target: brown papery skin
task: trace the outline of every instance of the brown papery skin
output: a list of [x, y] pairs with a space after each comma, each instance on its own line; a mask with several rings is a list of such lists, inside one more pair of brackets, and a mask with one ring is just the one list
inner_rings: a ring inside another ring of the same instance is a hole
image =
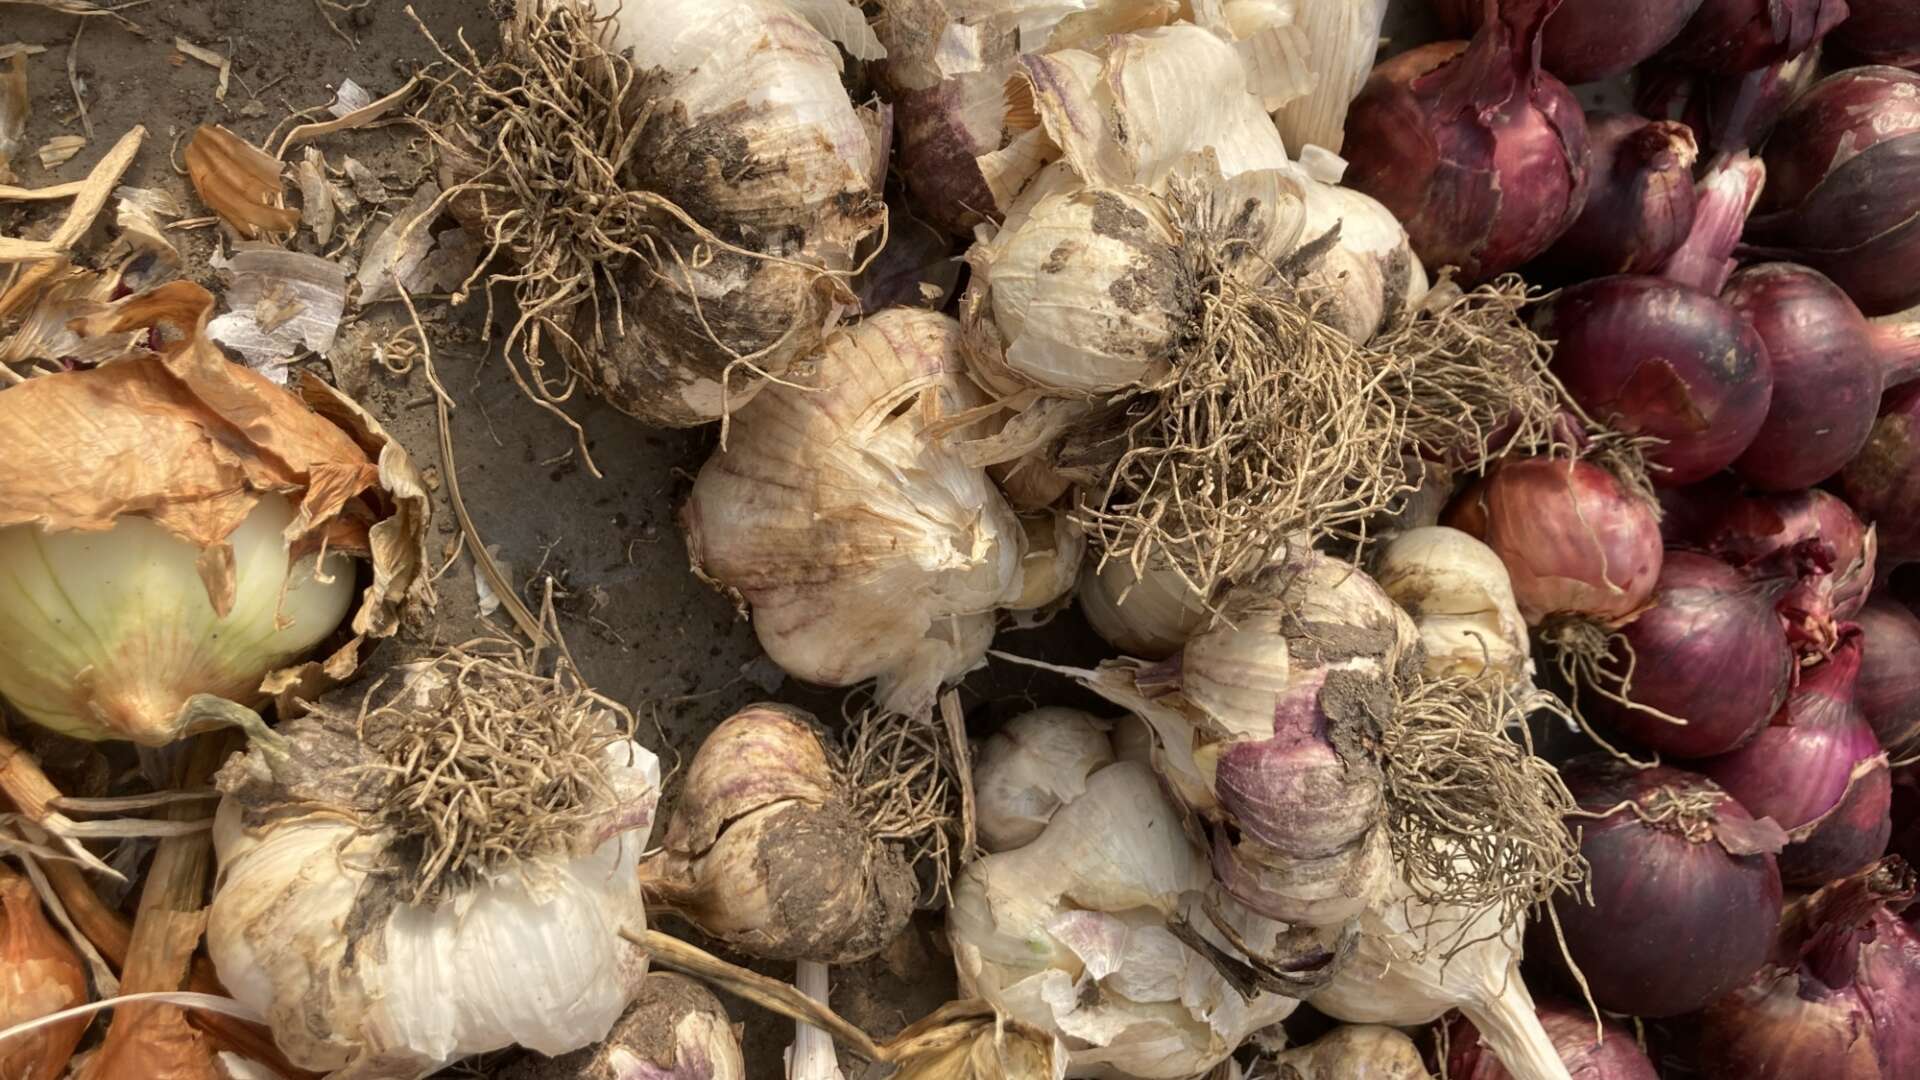
[[1488, 544], [1507, 567], [1521, 614], [1534, 627], [1555, 616], [1582, 617], [1610, 625], [1627, 621], [1650, 601], [1662, 566], [1663, 552], [1656, 510], [1605, 469], [1585, 461], [1532, 457], [1503, 460], [1456, 501], [1442, 521]]
[[[76, 949], [49, 924], [29, 880], [0, 863], [0, 1029], [85, 1003], [88, 999], [87, 976]], [[64, 1074], [69, 1059], [90, 1021], [86, 1016], [48, 1026], [0, 1045], [0, 1076], [8, 1080], [55, 1080]]]

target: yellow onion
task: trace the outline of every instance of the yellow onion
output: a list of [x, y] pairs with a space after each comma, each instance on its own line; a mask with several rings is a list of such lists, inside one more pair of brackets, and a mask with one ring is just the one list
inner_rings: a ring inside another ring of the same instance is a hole
[[[76, 950], [48, 922], [29, 880], [0, 864], [0, 1028], [6, 1028], [85, 1003], [88, 999], [86, 970]], [[0, 1044], [0, 1076], [10, 1080], [57, 1080], [66, 1073], [68, 1061], [90, 1021], [84, 1016], [46, 1026]]]
[[[284, 688], [304, 683], [310, 692], [352, 674], [364, 639], [394, 633], [403, 601], [428, 595], [422, 546], [427, 496], [404, 453], [363, 410], [317, 380], [305, 381], [298, 396], [225, 359], [203, 333], [214, 299], [196, 284], [178, 281], [129, 298], [81, 324], [89, 336], [155, 326], [179, 336], [153, 353], [140, 350], [100, 367], [43, 375], [0, 393], [0, 526], [0, 692], [23, 716], [64, 734], [90, 739], [124, 738], [156, 747], [210, 723], [208, 710], [189, 708], [196, 695], [214, 695], [254, 706]], [[288, 667], [331, 638], [337, 646], [324, 661], [307, 669]], [[348, 635], [336, 634], [358, 596]]]

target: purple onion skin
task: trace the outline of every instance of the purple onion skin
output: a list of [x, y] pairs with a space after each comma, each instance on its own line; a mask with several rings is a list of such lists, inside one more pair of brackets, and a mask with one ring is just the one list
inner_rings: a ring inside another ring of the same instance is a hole
[[1848, 16], [1847, 0], [1706, 0], [1675, 38], [1663, 55], [1671, 60], [1699, 70], [1723, 74], [1742, 74], [1798, 55], [1822, 39]]
[[1745, 151], [1762, 145], [1793, 100], [1810, 86], [1818, 73], [1822, 47], [1817, 44], [1797, 56], [1739, 75], [1712, 75], [1670, 65], [1649, 65], [1636, 74], [1635, 105], [1644, 115], [1681, 119], [1689, 126], [1707, 155]]
[[1625, 432], [1657, 436], [1668, 442], [1649, 451], [1649, 459], [1669, 470], [1653, 474], [1657, 484], [1677, 486], [1702, 480], [1734, 463], [1759, 433], [1774, 396], [1773, 364], [1761, 335], [1728, 304], [1687, 285], [1647, 276], [1616, 276], [1583, 283], [1564, 290], [1535, 317], [1535, 328], [1557, 342], [1551, 366], [1577, 401], [1593, 416]]
[[1890, 596], [1881, 595], [1868, 600], [1856, 618], [1862, 634], [1862, 656], [1856, 692], [1857, 703], [1880, 743], [1892, 756], [1905, 757], [1920, 747], [1920, 616]]
[[1735, 472], [1749, 484], [1762, 490], [1783, 491], [1809, 487], [1837, 473], [1865, 445], [1884, 385], [1869, 327], [1843, 291], [1819, 272], [1789, 263], [1765, 263], [1736, 272], [1722, 296], [1733, 309], [1748, 318], [1763, 341], [1772, 367], [1774, 389], [1770, 406], [1755, 438], [1734, 463]]
[[1749, 221], [1745, 239], [1750, 251], [1768, 257], [1793, 259], [1828, 274], [1870, 317], [1895, 313], [1920, 302], [1920, 275], [1910, 271], [1920, 263], [1920, 75], [1887, 66], [1845, 70], [1820, 81], [1794, 101], [1766, 144], [1763, 157], [1769, 176], [1756, 217]]
[[1853, 54], [1871, 63], [1910, 67], [1920, 63], [1920, 0], [1848, 0], [1851, 12], [1847, 20], [1833, 31], [1831, 39]]
[[1841, 472], [1840, 487], [1848, 503], [1876, 528], [1883, 569], [1920, 560], [1920, 384], [1910, 384], [1887, 393], [1863, 451]]
[[[1541, 38], [1541, 66], [1568, 84], [1594, 82], [1627, 72], [1665, 47], [1682, 29], [1701, 4], [1701, 0], [1567, 0], [1547, 23]], [[1434, 7], [1445, 31], [1454, 37], [1468, 37], [1484, 22], [1484, 0], [1434, 0]]]
[[1678, 758], [1701, 758], [1726, 753], [1752, 738], [1784, 702], [1796, 660], [1766, 592], [1735, 569], [1709, 556], [1671, 549], [1665, 555], [1652, 606], [1620, 631], [1635, 652], [1629, 699], [1687, 721], [1684, 726], [1602, 699], [1591, 706], [1599, 717], [1649, 749]]
[[1784, 883], [1812, 888], [1862, 868], [1885, 855], [1890, 838], [1892, 779], [1884, 759], [1867, 768], [1848, 788], [1839, 806], [1806, 838], [1790, 844], [1779, 853], [1778, 862]]
[[[1752, 828], [1756, 823], [1740, 805], [1703, 776], [1664, 766], [1640, 771], [1599, 753], [1563, 765], [1562, 776], [1581, 809], [1607, 817], [1569, 821], [1580, 833], [1582, 854], [1589, 861], [1593, 905], [1562, 896], [1553, 901], [1570, 952], [1603, 1010], [1649, 1017], [1666, 1017], [1694, 1011], [1747, 981], [1766, 959], [1782, 904], [1782, 885], [1773, 855], [1763, 852], [1735, 855], [1712, 836], [1686, 833], [1674, 824], [1649, 825], [1628, 809], [1607, 812], [1625, 802], [1648, 803], [1664, 786], [1685, 795], [1703, 792], [1722, 795], [1716, 815], [1723, 827]], [[1545, 920], [1537, 920], [1529, 954], [1551, 959], [1559, 954]]]
[[[1630, 1030], [1610, 1019], [1601, 1024], [1601, 1039], [1596, 1043], [1594, 1017], [1582, 1008], [1556, 999], [1542, 998], [1536, 1002], [1536, 1014], [1572, 1080], [1659, 1080], [1658, 1073]], [[1464, 1015], [1457, 1015], [1448, 1027], [1448, 1077], [1452, 1080], [1514, 1080], [1511, 1074], [1492, 1051], [1482, 1044], [1477, 1028]]]
[[1428, 267], [1458, 266], [1463, 284], [1477, 284], [1538, 257], [1575, 222], [1586, 201], [1590, 155], [1584, 113], [1563, 82], [1541, 70], [1534, 59], [1540, 27], [1562, 0], [1504, 0], [1498, 20], [1483, 27], [1469, 43], [1439, 42], [1414, 49], [1379, 64], [1349, 111], [1344, 149], [1350, 163], [1344, 182], [1384, 203], [1406, 227], [1416, 252]]
[[1649, 274], [1658, 269], [1688, 235], [1694, 220], [1695, 192], [1691, 168], [1698, 154], [1693, 134], [1683, 123], [1650, 120], [1629, 114], [1590, 114], [1587, 121], [1592, 152], [1591, 185], [1585, 207], [1573, 225], [1540, 260], [1538, 266], [1571, 281], [1611, 274]]

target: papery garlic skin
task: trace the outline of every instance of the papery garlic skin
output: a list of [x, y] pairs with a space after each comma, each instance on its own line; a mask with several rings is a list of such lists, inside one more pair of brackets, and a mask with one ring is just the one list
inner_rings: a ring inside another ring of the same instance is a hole
[[1201, 596], [1192, 591], [1173, 569], [1156, 565], [1138, 576], [1126, 560], [1110, 559], [1101, 563], [1089, 562], [1082, 571], [1077, 594], [1082, 613], [1100, 638], [1126, 655], [1158, 660], [1174, 653], [1212, 618]]
[[1274, 1063], [1290, 1069], [1291, 1080], [1432, 1080], [1422, 1061], [1419, 1049], [1409, 1037], [1390, 1026], [1349, 1024], [1337, 1028], [1307, 1045], [1286, 1050], [1275, 1056]]
[[[856, 245], [886, 219], [880, 192], [886, 169], [886, 117], [852, 105], [843, 85], [840, 40], [856, 59], [878, 56], [881, 50], [854, 5], [837, 0], [662, 0], [641, 4], [597, 0], [596, 8], [611, 15], [609, 48], [630, 54], [639, 82], [634, 97], [655, 99], [656, 110], [624, 164], [635, 187], [662, 195], [737, 251], [708, 247], [709, 260], [687, 256], [701, 240], [688, 230], [666, 230], [683, 258], [664, 257], [624, 283], [619, 316], [585, 305], [582, 319], [601, 318], [609, 348], [589, 354], [595, 384], [618, 408], [647, 420], [682, 426], [712, 421], [750, 400], [769, 374], [778, 375], [814, 348], [841, 309], [844, 288], [830, 274], [852, 269]], [[757, 372], [734, 362], [748, 356]]]
[[1020, 584], [1015, 596], [1006, 605], [1014, 612], [1052, 611], [1074, 589], [1087, 545], [1086, 531], [1063, 511], [1042, 510], [1019, 515], [1025, 541], [1019, 569]]
[[1076, 709], [1045, 707], [1015, 717], [982, 743], [973, 767], [976, 821], [981, 846], [991, 853], [1020, 848], [1036, 839], [1059, 808], [1084, 793], [1088, 776], [1116, 760], [1107, 723]]
[[205, 693], [257, 705], [263, 676], [309, 651], [339, 627], [353, 602], [357, 575], [353, 560], [340, 552], [291, 558], [283, 533], [294, 520], [294, 508], [280, 495], [265, 495], [232, 534], [234, 605], [224, 617], [217, 614], [200, 571], [201, 551], [145, 518], [124, 514], [106, 532], [47, 532], [32, 524], [0, 528], [0, 694], [26, 718], [63, 734], [86, 739], [126, 739], [152, 746], [164, 745], [185, 734], [175, 719], [191, 695]]
[[1377, 555], [1374, 576], [1384, 591], [1412, 615], [1426, 653], [1425, 672], [1434, 677], [1492, 675], [1513, 688], [1529, 686], [1532, 668], [1527, 626], [1520, 613], [1505, 566], [1490, 547], [1467, 534], [1449, 527], [1429, 526], [1409, 530], [1386, 544]]
[[[1037, 839], [1025, 846], [970, 863], [956, 884], [947, 922], [964, 991], [978, 994], [1012, 1018], [1062, 1037], [1072, 1053], [1067, 1076], [1143, 1080], [1184, 1080], [1216, 1066], [1256, 1029], [1283, 1019], [1298, 1006], [1294, 1000], [1264, 992], [1247, 1001], [1228, 986], [1211, 964], [1173, 937], [1164, 924], [1207, 885], [1208, 869], [1149, 767], [1124, 761], [1092, 774], [1084, 794], [1061, 808]], [[1240, 930], [1255, 941], [1279, 933], [1279, 925], [1243, 915]]]
[[1296, 154], [1311, 144], [1338, 153], [1342, 146], [1347, 108], [1357, 96], [1374, 66], [1389, 0], [1293, 0], [1293, 19], [1305, 36], [1317, 78], [1311, 90], [1274, 112], [1275, 123], [1284, 141]]
[[968, 436], [968, 427], [935, 437], [927, 426], [983, 403], [979, 393], [962, 375], [954, 320], [925, 310], [891, 309], [830, 336], [794, 386], [773, 386], [733, 417], [729, 441], [702, 469], [681, 515], [695, 569], [752, 605], [755, 633], [771, 658], [795, 678], [836, 687], [878, 678], [881, 706], [908, 714], [929, 708], [938, 688], [979, 664], [991, 639], [994, 610], [1018, 599], [1023, 533], [1012, 511], [982, 468], [965, 463], [952, 444]]
[[[212, 828], [220, 874], [208, 918], [208, 950], [232, 997], [264, 1016], [282, 1050], [294, 1064], [342, 1079], [425, 1075], [461, 1057], [519, 1044], [553, 1056], [601, 1040], [626, 1008], [630, 986], [644, 957], [620, 941], [619, 930], [645, 927], [637, 868], [648, 829], [622, 830], [581, 856], [542, 858], [463, 890], [440, 908], [409, 905], [394, 879], [400, 866], [390, 833], [361, 820], [352, 803], [365, 781], [347, 739], [295, 724], [293, 757], [278, 776], [263, 750], [235, 759], [222, 772], [223, 797]], [[658, 760], [636, 743], [618, 739], [602, 751], [607, 780], [629, 820], [648, 822], [659, 782]], [[290, 783], [306, 797], [275, 802], [268, 794]]]
[[[0, 863], [0, 1029], [26, 1023], [88, 1002], [88, 977], [80, 956], [71, 943], [50, 923], [30, 880]], [[0, 1076], [10, 1080], [56, 1080], [66, 1073], [68, 1061], [90, 1022], [83, 1016], [41, 1027], [0, 1044]]]

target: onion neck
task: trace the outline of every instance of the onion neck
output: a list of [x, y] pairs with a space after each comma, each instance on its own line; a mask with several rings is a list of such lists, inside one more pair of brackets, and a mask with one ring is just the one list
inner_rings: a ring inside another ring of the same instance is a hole
[[1539, 1019], [1534, 1002], [1518, 970], [1511, 968], [1504, 973], [1502, 989], [1488, 1001], [1461, 1004], [1461, 1011], [1479, 1031], [1481, 1038], [1494, 1053], [1514, 1080], [1571, 1080], [1571, 1075]]
[[1484, 114], [1496, 110], [1524, 92], [1538, 73], [1539, 39], [1546, 21], [1564, 0], [1483, 0], [1485, 14], [1481, 27], [1460, 56], [1417, 81], [1414, 90], [1432, 89], [1437, 95], [1442, 112], [1457, 115], [1473, 112]]
[[1889, 389], [1920, 379], [1920, 307], [1872, 320], [1869, 331], [1877, 360], [1883, 376], [1883, 389]]
[[1663, 277], [1719, 296], [1735, 266], [1734, 253], [1765, 180], [1765, 165], [1746, 151], [1718, 157], [1698, 186], [1694, 220], [1690, 233], [1660, 271]]

